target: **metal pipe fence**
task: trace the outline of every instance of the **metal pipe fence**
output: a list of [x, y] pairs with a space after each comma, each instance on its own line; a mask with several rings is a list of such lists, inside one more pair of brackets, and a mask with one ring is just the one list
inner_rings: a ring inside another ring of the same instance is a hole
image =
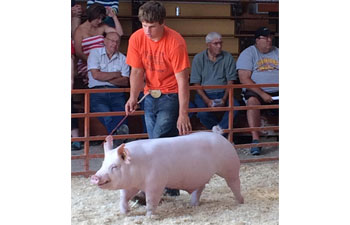
[[[90, 93], [113, 92], [130, 92], [129, 88], [113, 88], [109, 89], [75, 89], [71, 91], [71, 95], [84, 94], [84, 112], [80, 113], [72, 113], [71, 118], [84, 118], [84, 135], [81, 137], [72, 137], [71, 142], [79, 141], [84, 142], [84, 152], [80, 155], [72, 155], [71, 160], [84, 159], [84, 171], [70, 173], [72, 176], [81, 175], [87, 176], [96, 172], [92, 170], [91, 172], [89, 163], [90, 159], [99, 158], [103, 158], [105, 154], [94, 154], [90, 153], [90, 141], [101, 141], [105, 139], [107, 135], [90, 136], [90, 118], [106, 116], [122, 116], [126, 115], [125, 112], [98, 112], [94, 113], [90, 112]], [[241, 133], [255, 131], [279, 130], [279, 126], [252, 127], [248, 128], [233, 128], [234, 115], [233, 111], [236, 110], [263, 109], [278, 109], [279, 105], [241, 106], [233, 106], [234, 98], [234, 89], [261, 87], [278, 87], [278, 84], [233, 84], [231, 85], [194, 86], [190, 86], [190, 91], [194, 91], [200, 89], [229, 89], [229, 101], [228, 106], [224, 107], [200, 108], [189, 108], [188, 113], [203, 112], [218, 112], [229, 111], [229, 122], [228, 129], [224, 129], [223, 131], [228, 134], [228, 139], [233, 145], [233, 133]], [[245, 148], [249, 148], [255, 146], [260, 147], [275, 146], [279, 146], [278, 140], [274, 142], [266, 142], [255, 144], [240, 144], [234, 145], [236, 149]], [[133, 139], [148, 138], [147, 133], [139, 133], [137, 134], [117, 135], [113, 135], [113, 139]], [[242, 163], [278, 160], [278, 157], [263, 157], [265, 158], [260, 158], [241, 160]], [[139, 110], [128, 116], [136, 116], [143, 115], [145, 111]], [[198, 130], [194, 130], [191, 132], [197, 132]], [[201, 131], [209, 131], [211, 130], [199, 130]]]

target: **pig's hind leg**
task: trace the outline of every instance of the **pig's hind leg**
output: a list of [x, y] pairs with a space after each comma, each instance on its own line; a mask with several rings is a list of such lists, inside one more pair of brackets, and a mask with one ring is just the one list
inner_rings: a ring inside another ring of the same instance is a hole
[[241, 194], [240, 188], [239, 169], [239, 162], [232, 164], [232, 162], [235, 162], [235, 158], [231, 159], [228, 156], [228, 160], [223, 162], [221, 170], [218, 172], [216, 174], [225, 179], [225, 180], [227, 184], [230, 188], [234, 195], [236, 199], [240, 204], [244, 204], [244, 200]]
[[229, 186], [237, 200], [240, 204], [243, 204], [244, 202], [244, 200], [241, 194], [240, 187], [240, 180], [238, 176], [236, 179], [234, 179], [230, 177], [224, 177], [228, 186]]
[[191, 198], [191, 206], [199, 206], [199, 201], [201, 194], [205, 187], [205, 185], [204, 185], [200, 187], [193, 192], [192, 191]]
[[139, 190], [135, 188], [130, 188], [132, 189], [124, 189], [120, 190], [120, 210], [122, 214], [125, 214], [129, 212], [129, 206], [128, 202], [139, 192]]

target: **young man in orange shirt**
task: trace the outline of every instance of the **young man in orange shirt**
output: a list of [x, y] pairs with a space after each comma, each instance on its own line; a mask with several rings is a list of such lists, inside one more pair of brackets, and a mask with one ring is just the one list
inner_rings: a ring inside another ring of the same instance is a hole
[[149, 1], [140, 7], [139, 12], [139, 19], [142, 24], [142, 29], [137, 30], [130, 38], [127, 55], [127, 64], [131, 65], [130, 86], [131, 86], [130, 97], [125, 106], [127, 115], [137, 107], [137, 98], [144, 85], [144, 73], [146, 82], [144, 89], [144, 93], [150, 93], [145, 100], [145, 115], [147, 131], [150, 138], [168, 137], [187, 134], [191, 129], [190, 121], [188, 116], [189, 94], [189, 61], [186, 44], [181, 35], [175, 31], [165, 26], [164, 21], [166, 14], [164, 6], [160, 2]]
[[[166, 16], [166, 10], [160, 2], [150, 1], [144, 4], [140, 7], [138, 16], [143, 28], [133, 33], [129, 39], [129, 43], [126, 63], [131, 66], [130, 83], [130, 97], [125, 106], [126, 114], [130, 114], [137, 106], [137, 99], [144, 86], [144, 94], [150, 93], [145, 99], [144, 108], [147, 131], [149, 138], [170, 137], [187, 134], [192, 130], [188, 114], [189, 96], [189, 69], [190, 65], [185, 41], [181, 35], [163, 24]], [[178, 193], [173, 193], [173, 195], [178, 195]]]

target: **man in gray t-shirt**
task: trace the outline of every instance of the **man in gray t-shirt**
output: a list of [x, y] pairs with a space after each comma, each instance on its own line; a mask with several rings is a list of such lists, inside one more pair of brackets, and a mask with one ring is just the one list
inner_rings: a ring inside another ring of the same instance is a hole
[[[237, 61], [237, 68], [240, 81], [243, 84], [258, 84], [279, 83], [279, 51], [277, 47], [272, 46], [272, 41], [273, 37], [269, 29], [265, 27], [262, 27], [257, 30], [255, 34], [255, 45], [250, 46], [241, 53]], [[269, 104], [273, 102], [272, 96], [278, 96], [278, 87], [265, 87], [261, 88], [251, 88], [244, 90], [244, 96], [247, 106], [252, 106], [256, 105]], [[249, 127], [260, 127], [260, 110], [247, 110], [247, 116]], [[252, 131], [253, 143], [259, 143], [259, 131]], [[261, 147], [253, 147], [250, 152], [254, 155], [260, 155]]]
[[[220, 85], [233, 84], [234, 80], [237, 80], [237, 74], [234, 59], [230, 53], [222, 50], [222, 36], [216, 32], [211, 32], [207, 34], [206, 38], [207, 49], [195, 55], [192, 64], [190, 82], [196, 86]], [[195, 97], [195, 103], [198, 108], [224, 106], [228, 104], [228, 89], [207, 89], [203, 90], [199, 89]], [[228, 129], [228, 110], [221, 119], [220, 122], [214, 112], [198, 112], [197, 115], [203, 125], [205, 125], [207, 129], [212, 129], [213, 126], [218, 125], [224, 129]], [[234, 105], [238, 107], [239, 103], [235, 98]], [[236, 115], [238, 111], [234, 111], [234, 116]]]

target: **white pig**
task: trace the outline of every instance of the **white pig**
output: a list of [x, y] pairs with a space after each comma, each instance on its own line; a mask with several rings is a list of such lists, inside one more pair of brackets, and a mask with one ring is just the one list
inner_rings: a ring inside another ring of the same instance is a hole
[[216, 174], [224, 178], [232, 191], [237, 201], [242, 204], [244, 201], [240, 191], [240, 183], [239, 174], [240, 162], [236, 151], [231, 143], [221, 135], [222, 131], [220, 127], [213, 127], [213, 132], [199, 132], [177, 137], [140, 140], [127, 143], [122, 145], [112, 150], [113, 140], [112, 136], [107, 136], [104, 148], [105, 157], [101, 168], [96, 174], [91, 177], [91, 182], [104, 189], [121, 189], [120, 202], [120, 207], [121, 213], [126, 214], [129, 210], [128, 201], [132, 199], [140, 190], [144, 191], [146, 195], [146, 215], [150, 216], [155, 213], [165, 187], [175, 189], [181, 189], [186, 191], [191, 194], [191, 206], [198, 206], [201, 193], [213, 175]]

